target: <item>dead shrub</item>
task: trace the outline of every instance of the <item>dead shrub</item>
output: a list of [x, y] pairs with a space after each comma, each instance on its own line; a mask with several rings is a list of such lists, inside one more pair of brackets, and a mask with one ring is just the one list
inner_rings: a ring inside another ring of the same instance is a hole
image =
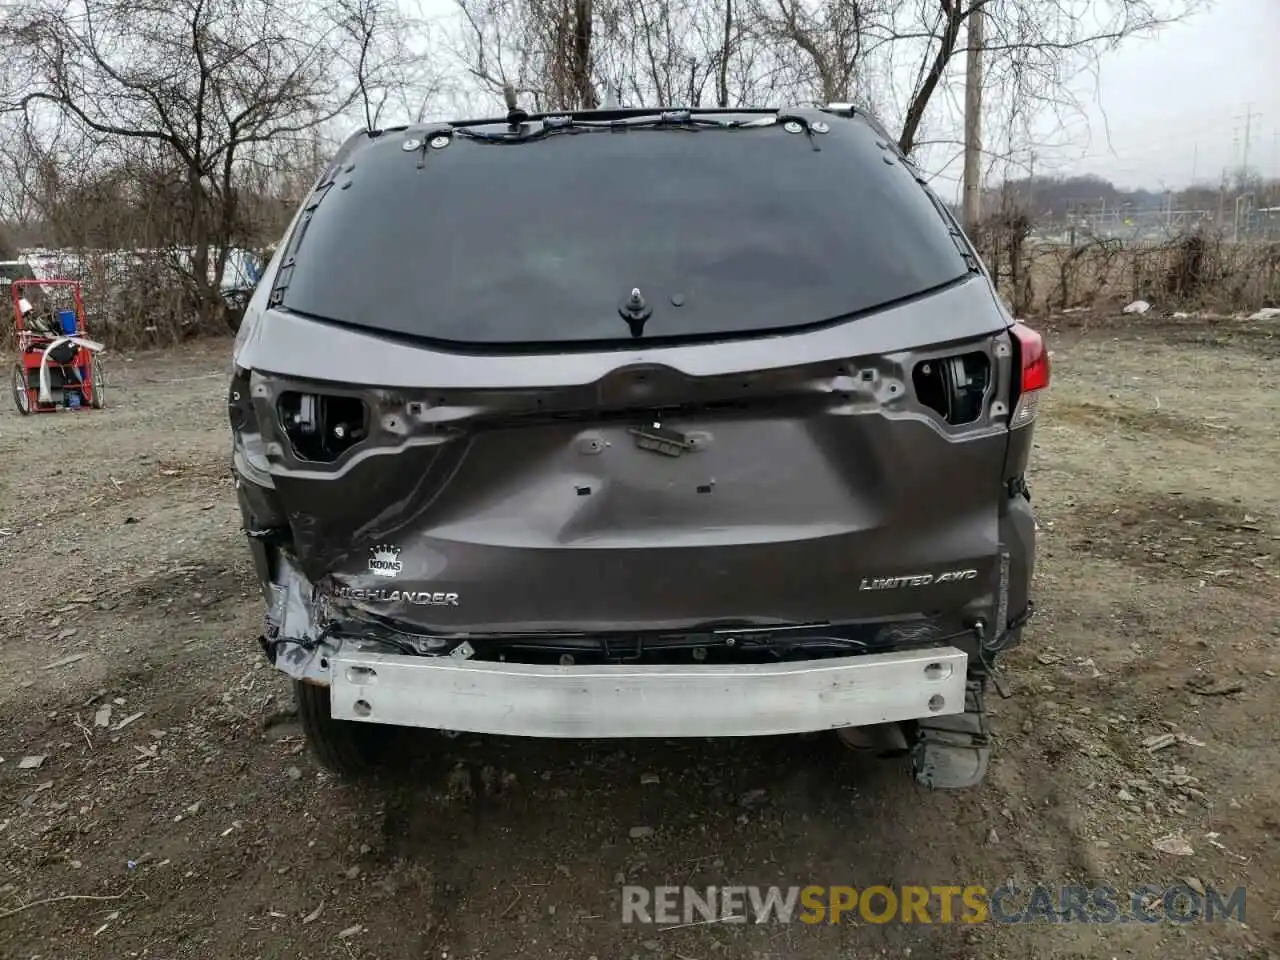
[[1162, 241], [1137, 241], [1111, 237], [1073, 236], [1066, 242], [1038, 239], [1021, 217], [996, 216], [985, 222], [974, 238], [1003, 295], [1018, 312], [1112, 305], [1141, 298], [1162, 309], [1245, 311], [1280, 302], [1280, 241], [1232, 242], [1210, 232], [1194, 231]]

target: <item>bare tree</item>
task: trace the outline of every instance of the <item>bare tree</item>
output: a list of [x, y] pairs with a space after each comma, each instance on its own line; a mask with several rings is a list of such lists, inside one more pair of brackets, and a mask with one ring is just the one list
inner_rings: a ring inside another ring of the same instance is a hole
[[988, 101], [1011, 113], [1026, 110], [1028, 102], [1045, 109], [1072, 108], [1068, 83], [1103, 54], [1130, 39], [1145, 37], [1203, 7], [1203, 0], [953, 0], [916, 0], [915, 4], [901, 4], [867, 26], [867, 49], [891, 71], [909, 55], [916, 64], [901, 113], [899, 147], [908, 154], [917, 146], [924, 123], [943, 92], [959, 81], [951, 69], [955, 59], [967, 53], [965, 26], [975, 11], [982, 10], [986, 17], [983, 48], [985, 83]]
[[[426, 55], [435, 39], [430, 24], [406, 15], [396, 0], [333, 0], [333, 11], [339, 29], [346, 34], [346, 42], [339, 45], [338, 52], [357, 88], [359, 107], [366, 129], [377, 130], [389, 108], [395, 109], [400, 118], [420, 121], [443, 82], [437, 59]], [[411, 47], [410, 37], [417, 42]]]
[[465, 27], [460, 50], [466, 71], [494, 95], [510, 86], [518, 93], [532, 97], [534, 109], [592, 109], [600, 103], [594, 72], [595, 49], [593, 39], [596, 17], [596, 0], [458, 0]]
[[[367, 118], [372, 118], [379, 102], [373, 97], [393, 85], [373, 56], [381, 39], [377, 0], [348, 0], [349, 5], [323, 10], [301, 0], [72, 0], [32, 0], [11, 9], [0, 28], [0, 56], [8, 82], [3, 101], [7, 110], [33, 122], [52, 116], [61, 117], [82, 134], [82, 160], [92, 156], [97, 167], [151, 171], [150, 184], [170, 202], [171, 245], [190, 248], [190, 256], [177, 259], [197, 313], [207, 319], [221, 312], [220, 284], [232, 246], [243, 226], [244, 174], [343, 114], [363, 97]], [[364, 13], [358, 30], [351, 30], [351, 9]], [[357, 61], [358, 75], [344, 67]]]
[[[305, 191], [303, 171], [318, 167], [335, 123], [353, 114], [371, 130], [395, 115], [421, 120], [443, 86], [442, 42], [434, 28], [405, 14], [410, 0], [75, 0], [21, 0], [0, 15], [0, 217], [21, 221], [37, 216], [88, 237], [90, 224], [69, 216], [64, 197], [96, 197], [113, 212], [122, 205], [148, 219], [137, 238], [195, 252], [182, 261], [185, 283], [199, 312], [218, 310], [218, 288], [232, 244], [274, 227], [280, 203]], [[460, 15], [452, 45], [466, 72], [458, 100], [483, 92], [490, 112], [510, 85], [536, 110], [591, 108], [603, 102], [700, 107], [850, 101], [877, 110], [906, 152], [946, 141], [969, 17], [980, 8], [987, 14], [984, 67], [988, 109], [1009, 140], [1001, 155], [1014, 164], [1034, 121], [1046, 111], [1071, 109], [1067, 80], [1128, 37], [1143, 35], [1197, 7], [1203, 0], [457, 0]], [[93, 220], [91, 235], [103, 242], [125, 222], [114, 214]]]
[[1025, 126], [1036, 111], [1072, 109], [1068, 82], [1105, 52], [1130, 38], [1145, 36], [1201, 7], [1207, 0], [628, 0], [593, 0], [587, 6], [573, 0], [459, 0], [467, 30], [461, 52], [468, 71], [495, 94], [507, 83], [533, 97], [535, 109], [591, 106], [587, 91], [605, 90], [638, 103], [693, 106], [845, 101], [873, 109], [898, 133], [899, 148], [910, 154], [920, 145], [924, 129], [954, 107], [956, 86], [963, 82], [953, 65], [966, 53], [966, 23], [977, 9], [987, 16], [983, 54], [988, 101], [1004, 125]]
[[[600, 55], [608, 58], [612, 84], [623, 91], [633, 102], [694, 107], [702, 105], [709, 86], [720, 72], [708, 42], [709, 16], [714, 16], [712, 5], [682, 0], [635, 0], [618, 8], [611, 33], [612, 45]], [[720, 39], [718, 44], [733, 43]]]
[[18, 115], [0, 116], [0, 221], [18, 225], [28, 224], [40, 216], [40, 193], [38, 186], [41, 163], [39, 140], [24, 117]]
[[755, 0], [755, 15], [766, 31], [806, 60], [807, 83], [813, 98], [823, 102], [867, 102], [867, 91], [862, 76], [865, 65], [863, 55], [869, 23], [884, 14], [882, 0], [820, 0], [816, 4], [793, 0]]
[[508, 84], [530, 99], [536, 110], [585, 108], [609, 99], [622, 103], [696, 107], [713, 104], [726, 107], [773, 101], [794, 85], [792, 65], [779, 62], [773, 53], [777, 40], [761, 28], [744, 4], [750, 0], [539, 0], [458, 0], [464, 26], [455, 46], [466, 71], [495, 98]]

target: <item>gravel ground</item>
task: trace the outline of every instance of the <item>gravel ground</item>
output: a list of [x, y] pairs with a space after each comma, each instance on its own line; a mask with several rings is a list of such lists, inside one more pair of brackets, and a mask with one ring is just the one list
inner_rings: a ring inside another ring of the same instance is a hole
[[[547, 743], [471, 737], [414, 736], [402, 767], [374, 786], [349, 787], [321, 774], [304, 751], [286, 682], [264, 664], [255, 644], [261, 611], [228, 475], [223, 391], [229, 341], [202, 343], [175, 351], [111, 357], [108, 410], [0, 421], [0, 695], [0, 956], [7, 958], [556, 958], [860, 958], [1275, 957], [1280, 950], [1280, 768], [1275, 703], [1280, 692], [1280, 403], [1269, 373], [1280, 353], [1280, 324], [1074, 315], [1048, 322], [1056, 379], [1040, 424], [1032, 488], [1042, 525], [1037, 616], [1009, 665], [1010, 698], [991, 698], [997, 745], [986, 784], [973, 791], [931, 794], [915, 786], [902, 762], [858, 760], [827, 737], [745, 741]], [[1247, 886], [1246, 924], [705, 924], [675, 928], [621, 923], [621, 884], [995, 885], [1003, 883]]]

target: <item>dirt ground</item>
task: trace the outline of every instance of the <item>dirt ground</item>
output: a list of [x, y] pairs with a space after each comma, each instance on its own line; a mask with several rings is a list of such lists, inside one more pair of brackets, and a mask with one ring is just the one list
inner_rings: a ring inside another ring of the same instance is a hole
[[[915, 787], [901, 761], [859, 762], [826, 737], [734, 742], [549, 743], [423, 735], [407, 768], [381, 785], [348, 787], [320, 774], [303, 752], [286, 681], [265, 665], [255, 643], [261, 611], [228, 475], [223, 399], [229, 342], [113, 358], [107, 411], [21, 418], [7, 405], [0, 418], [0, 692], [0, 958], [509, 958], [861, 958], [1276, 957], [1280, 952], [1280, 487], [1279, 323], [1073, 316], [1047, 321], [1056, 378], [1038, 428], [1032, 490], [1041, 528], [1036, 618], [1009, 666], [1010, 698], [991, 698], [997, 745], [986, 784], [974, 791], [934, 794]], [[622, 881], [640, 884], [1065, 884], [1246, 886], [1247, 924], [821, 925], [709, 924], [671, 929], [620, 923]], [[1170, 855], [1152, 845], [1173, 836], [1192, 852]]]

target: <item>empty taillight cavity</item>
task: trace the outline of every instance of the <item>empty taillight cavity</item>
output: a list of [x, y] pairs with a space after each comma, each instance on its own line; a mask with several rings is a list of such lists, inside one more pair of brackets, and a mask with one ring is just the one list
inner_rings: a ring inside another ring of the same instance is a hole
[[280, 395], [277, 406], [280, 423], [289, 440], [295, 456], [300, 460], [316, 462], [332, 462], [367, 436], [367, 415], [364, 403], [359, 398], [296, 392], [290, 391]]
[[1016, 322], [1011, 329], [1016, 368], [1020, 373], [1016, 381], [1015, 408], [1010, 423], [1011, 428], [1026, 425], [1035, 419], [1039, 401], [1040, 392], [1049, 386], [1051, 378], [1050, 357], [1041, 334], [1020, 322]]
[[980, 350], [950, 356], [933, 358], [918, 362], [912, 370], [912, 382], [918, 401], [938, 413], [948, 424], [957, 425], [971, 423], [980, 418], [991, 377], [991, 365], [987, 354]]

